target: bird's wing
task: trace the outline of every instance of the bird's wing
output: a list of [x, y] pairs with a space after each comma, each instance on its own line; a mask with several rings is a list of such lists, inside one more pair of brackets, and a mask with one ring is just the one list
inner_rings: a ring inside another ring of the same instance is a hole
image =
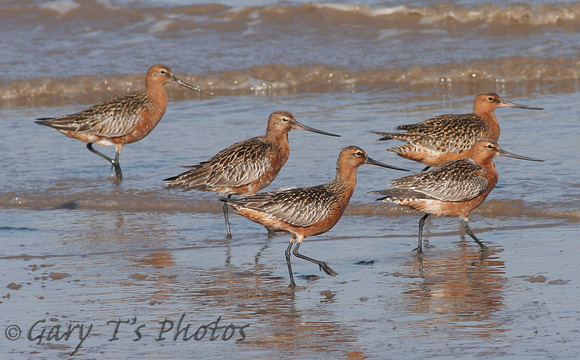
[[275, 219], [288, 223], [294, 226], [307, 227], [312, 225], [326, 218], [337, 204], [333, 199], [332, 192], [324, 185], [305, 188], [294, 188], [282, 191], [274, 191], [247, 197], [238, 200], [230, 201], [235, 205], [264, 213]]
[[461, 159], [442, 164], [428, 171], [419, 173], [401, 178], [390, 182], [388, 186], [398, 189], [400, 192], [404, 190], [408, 191], [409, 198], [413, 192], [417, 198], [418, 193], [429, 198], [444, 201], [465, 201], [473, 199], [485, 191], [489, 182], [483, 175], [485, 170], [478, 165], [471, 159]]
[[477, 139], [486, 136], [487, 127], [484, 121], [477, 114], [449, 114], [439, 116], [429, 119], [417, 124], [403, 125], [399, 126], [398, 129], [408, 131], [409, 137], [407, 141], [413, 144], [423, 146], [434, 150], [448, 152], [454, 152], [458, 153], [471, 148]]
[[211, 167], [211, 180], [207, 183], [212, 186], [238, 186], [248, 184], [257, 180], [268, 171], [272, 169], [271, 159], [268, 153], [272, 150], [272, 145], [265, 142], [262, 137], [257, 137], [236, 143], [221, 151], [213, 157], [203, 166]]
[[140, 113], [148, 107], [144, 93], [132, 93], [114, 98], [93, 106], [77, 113], [53, 118], [47, 118], [39, 119], [41, 123], [60, 130], [68, 130], [82, 133], [107, 137], [119, 137], [129, 134], [142, 118]]
[[230, 187], [247, 185], [257, 180], [267, 171], [271, 169], [271, 164], [268, 154], [271, 149], [272, 145], [264, 142], [262, 137], [257, 137], [236, 143], [219, 152], [210, 159], [197, 165], [192, 166], [192, 169], [185, 172], [177, 176], [165, 180], [172, 180], [171, 185], [183, 186], [187, 188], [218, 187]]

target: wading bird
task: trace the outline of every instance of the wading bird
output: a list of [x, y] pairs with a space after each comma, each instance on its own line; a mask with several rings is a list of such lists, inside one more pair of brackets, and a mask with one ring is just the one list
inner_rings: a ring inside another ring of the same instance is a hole
[[408, 207], [426, 213], [419, 221], [418, 245], [416, 249], [418, 254], [422, 254], [422, 235], [425, 221], [429, 215], [437, 216], [460, 217], [463, 221], [465, 231], [480, 247], [482, 251], [488, 249], [473, 233], [468, 224], [468, 216], [471, 211], [481, 204], [496, 185], [498, 180], [498, 174], [493, 159], [498, 156], [503, 156], [532, 161], [544, 161], [510, 153], [501, 149], [495, 140], [489, 139], [480, 139], [473, 146], [469, 158], [449, 161], [431, 169], [388, 182], [390, 189], [370, 192], [386, 196], [376, 199]]
[[520, 105], [503, 100], [494, 92], [478, 94], [474, 102], [473, 113], [467, 114], [451, 114], [438, 116], [416, 124], [398, 126], [397, 130], [403, 130], [407, 132], [373, 132], [382, 136], [378, 141], [394, 139], [405, 141], [407, 144], [387, 149], [387, 151], [393, 152], [404, 158], [424, 163], [427, 167], [436, 166], [448, 161], [464, 158], [469, 156], [471, 150], [477, 139], [487, 138], [497, 141], [500, 135], [500, 127], [493, 110], [502, 107], [508, 107], [535, 110], [542, 110], [542, 108]]
[[322, 271], [331, 276], [338, 275], [326, 263], [306, 256], [298, 252], [301, 242], [307, 237], [324, 233], [333, 227], [340, 219], [355, 189], [357, 168], [364, 164], [370, 164], [404, 171], [408, 170], [395, 167], [370, 159], [363, 149], [355, 146], [348, 146], [341, 151], [338, 157], [335, 179], [329, 183], [312, 187], [293, 188], [285, 190], [262, 193], [240, 199], [220, 198], [220, 200], [231, 206], [235, 212], [273, 231], [283, 231], [291, 234], [290, 243], [285, 252], [286, 261], [291, 282], [290, 287], [295, 289], [295, 283], [291, 266], [290, 257], [291, 248], [295, 244], [293, 254], [297, 257], [317, 264]]
[[[74, 138], [87, 143], [87, 149], [110, 162], [118, 180], [122, 180], [122, 173], [119, 161], [119, 155], [123, 145], [141, 140], [151, 132], [161, 119], [167, 107], [167, 94], [163, 85], [172, 83], [210, 95], [197, 87], [190, 85], [175, 77], [170, 68], [164, 65], [158, 64], [150, 67], [147, 73], [145, 81], [146, 89], [142, 92], [136, 92], [118, 96], [74, 114], [51, 118], [39, 118], [34, 122], [53, 128], [69, 137]], [[115, 159], [111, 158], [96, 150], [92, 147], [93, 143], [100, 145], [116, 146]]]

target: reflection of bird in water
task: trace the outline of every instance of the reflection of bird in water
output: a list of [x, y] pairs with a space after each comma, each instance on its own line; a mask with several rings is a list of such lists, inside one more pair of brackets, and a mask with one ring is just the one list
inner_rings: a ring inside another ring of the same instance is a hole
[[399, 126], [396, 128], [407, 132], [374, 132], [382, 136], [379, 140], [386, 140], [395, 139], [407, 142], [407, 144], [387, 149], [404, 158], [420, 162], [429, 166], [436, 166], [448, 161], [464, 158], [469, 156], [471, 150], [477, 139], [485, 138], [497, 141], [500, 135], [500, 127], [493, 110], [502, 107], [507, 107], [537, 110], [543, 110], [539, 108], [515, 104], [501, 99], [495, 92], [477, 94], [474, 103], [473, 113], [467, 114], [451, 114], [438, 116], [416, 124]]
[[370, 158], [363, 149], [355, 146], [349, 146], [341, 150], [338, 158], [336, 176], [332, 182], [312, 187], [294, 188], [286, 190], [262, 193], [237, 200], [226, 198], [219, 199], [232, 206], [237, 213], [272, 230], [289, 232], [291, 236], [290, 243], [285, 253], [292, 289], [296, 286], [293, 275], [290, 260], [290, 251], [295, 243], [293, 254], [297, 257], [317, 264], [322, 271], [331, 276], [338, 275], [326, 263], [306, 256], [298, 252], [300, 246], [304, 238], [324, 233], [333, 227], [341, 217], [355, 189], [357, 168], [364, 164], [370, 164], [400, 170], [405, 170], [381, 163]]
[[[430, 316], [424, 319], [425, 326], [446, 329], [470, 329], [482, 337], [493, 336], [506, 330], [503, 321], [494, 315], [504, 307], [503, 303], [505, 276], [505, 262], [495, 255], [485, 254], [471, 251], [463, 241], [462, 245], [454, 250], [436, 251], [431, 252], [429, 257], [418, 256], [405, 265], [406, 269], [401, 269], [404, 273], [408, 272], [408, 279], [404, 282], [406, 288], [402, 293], [404, 297], [403, 302], [407, 311], [417, 314], [437, 314], [442, 316]], [[419, 267], [419, 278], [416, 274]]]
[[[219, 152], [210, 159], [197, 165], [192, 166], [192, 169], [176, 176], [165, 179], [165, 181], [170, 181], [166, 186], [173, 187], [180, 187], [186, 190], [194, 189], [204, 191], [210, 191], [222, 194], [247, 196], [253, 195], [270, 184], [276, 177], [288, 158], [290, 150], [288, 138], [288, 132], [294, 129], [300, 129], [331, 136], [340, 136], [309, 127], [298, 122], [290, 112], [284, 111], [276, 111], [270, 115], [265, 135], [256, 137], [236, 143]], [[231, 237], [227, 203], [223, 208], [227, 231], [227, 236]]]
[[471, 211], [481, 204], [496, 185], [498, 180], [498, 174], [493, 159], [498, 156], [503, 156], [532, 161], [543, 161], [510, 153], [501, 149], [495, 141], [490, 139], [483, 139], [475, 143], [468, 158], [446, 162], [430, 170], [411, 175], [389, 182], [390, 189], [370, 192], [375, 194], [386, 195], [378, 200], [380, 200], [410, 207], [425, 213], [419, 222], [419, 232], [417, 252], [422, 255], [422, 234], [425, 221], [429, 215], [439, 216], [460, 217], [463, 221], [466, 233], [480, 246], [482, 251], [488, 249], [472, 232], [468, 224], [468, 216]]

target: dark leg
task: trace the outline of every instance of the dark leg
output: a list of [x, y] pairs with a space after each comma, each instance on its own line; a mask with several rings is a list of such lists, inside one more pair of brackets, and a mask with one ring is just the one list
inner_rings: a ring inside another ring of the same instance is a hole
[[288, 269], [291, 282], [290, 283], [289, 287], [293, 289], [296, 287], [296, 286], [293, 275], [290, 259], [290, 251], [294, 243], [295, 237], [296, 236], [292, 236], [290, 243], [285, 252], [285, 255]]
[[88, 143], [86, 147], [90, 151], [99, 156], [105, 159], [111, 163], [113, 169], [114, 167], [116, 175], [118, 179], [118, 180], [122, 180], [122, 174], [119, 162], [119, 152], [116, 152], [115, 159], [113, 159], [96, 150], [92, 147], [92, 143]]
[[122, 173], [119, 161], [119, 152], [116, 152], [115, 158], [112, 163], [112, 166], [115, 170], [116, 175], [119, 181], [123, 180], [122, 179]]
[[473, 233], [470, 228], [467, 221], [463, 220], [464, 227], [466, 232], [480, 247], [482, 252], [488, 250], [488, 247], [483, 244]]
[[293, 253], [296, 257], [312, 262], [318, 265], [320, 269], [321, 270], [325, 272], [327, 274], [333, 276], [338, 275], [338, 273], [333, 270], [324, 262], [311, 258], [299, 253], [298, 250], [301, 243], [299, 241], [294, 248]]
[[422, 246], [422, 242], [423, 228], [426, 220], [429, 214], [425, 214], [419, 221], [419, 227], [418, 244], [417, 248], [413, 249], [419, 254], [423, 254]]
[[267, 234], [268, 238], [271, 238], [275, 236], [276, 234], [276, 232], [270, 229], [266, 228], [268, 233]]
[[[232, 237], [231, 232], [229, 220], [228, 209], [228, 203], [224, 201], [223, 210], [226, 225], [227, 233], [227, 237], [228, 239]], [[230, 193], [228, 196], [228, 200], [232, 196]]]
[[420, 171], [422, 172], [426, 171], [431, 168], [429, 167], [431, 166], [428, 166], [424, 168]]

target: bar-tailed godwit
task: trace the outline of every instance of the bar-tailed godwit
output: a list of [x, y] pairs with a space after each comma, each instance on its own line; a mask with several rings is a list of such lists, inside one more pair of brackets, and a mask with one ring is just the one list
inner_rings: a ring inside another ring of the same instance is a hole
[[520, 105], [503, 100], [494, 92], [478, 94], [474, 102], [473, 113], [467, 114], [451, 114], [438, 116], [416, 124], [399, 126], [396, 128], [407, 132], [373, 132], [382, 136], [379, 140], [386, 140], [395, 139], [407, 142], [407, 144], [387, 149], [387, 151], [393, 152], [404, 158], [424, 163], [429, 167], [438, 165], [448, 161], [468, 157], [473, 146], [477, 139], [485, 138], [497, 141], [500, 135], [500, 127], [494, 112], [496, 108], [507, 107], [537, 110], [542, 110], [542, 108]]
[[[74, 114], [51, 118], [38, 118], [36, 123], [54, 128], [67, 136], [87, 143], [87, 149], [110, 162], [118, 180], [122, 180], [122, 173], [119, 161], [119, 155], [123, 145], [141, 140], [151, 132], [161, 119], [167, 107], [167, 94], [163, 85], [170, 83], [178, 84], [192, 90], [198, 91], [211, 95], [194, 86], [190, 85], [175, 77], [170, 68], [164, 65], [158, 64], [150, 67], [147, 73], [145, 81], [146, 89], [142, 92], [136, 92], [118, 96]], [[115, 159], [111, 158], [96, 150], [92, 147], [93, 143], [100, 145], [116, 146]]]
[[532, 161], [544, 161], [514, 154], [501, 149], [495, 140], [489, 139], [479, 139], [473, 146], [469, 157], [444, 163], [431, 169], [388, 182], [390, 189], [370, 192], [386, 196], [376, 199], [408, 207], [426, 213], [419, 221], [419, 231], [417, 253], [422, 255], [422, 234], [425, 221], [429, 215], [437, 216], [460, 217], [463, 221], [466, 233], [479, 245], [482, 251], [488, 249], [473, 233], [468, 224], [468, 216], [471, 211], [481, 204], [496, 185], [498, 180], [498, 174], [493, 159], [498, 156], [503, 156]]
[[235, 212], [273, 231], [284, 231], [291, 234], [290, 243], [285, 252], [286, 261], [290, 277], [290, 287], [296, 287], [290, 261], [290, 253], [292, 246], [296, 243], [293, 254], [297, 257], [317, 264], [322, 271], [331, 276], [338, 275], [326, 263], [306, 256], [298, 252], [301, 242], [307, 237], [324, 233], [333, 227], [340, 219], [355, 189], [357, 168], [364, 164], [370, 164], [404, 171], [408, 170], [395, 167], [370, 159], [363, 149], [355, 146], [347, 146], [339, 154], [335, 179], [329, 183], [312, 187], [292, 188], [287, 190], [266, 192], [240, 199], [220, 198], [220, 200], [232, 206]]

